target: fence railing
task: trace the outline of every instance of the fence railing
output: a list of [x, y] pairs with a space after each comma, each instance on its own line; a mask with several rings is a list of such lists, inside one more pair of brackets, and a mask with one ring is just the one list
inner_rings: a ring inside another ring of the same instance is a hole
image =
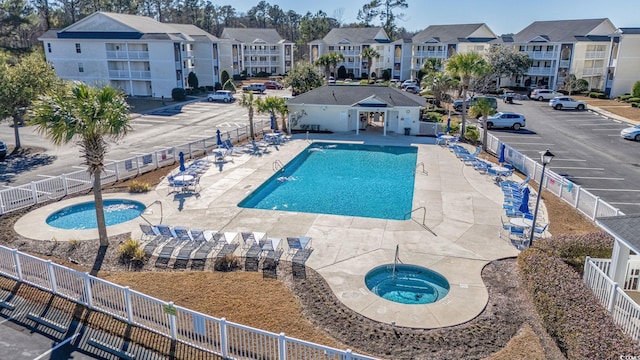
[[[623, 288], [619, 287], [617, 283], [611, 280], [608, 275], [603, 269], [609, 269], [611, 259], [593, 259], [586, 257], [584, 268], [583, 281], [593, 292], [601, 303], [610, 313], [615, 322], [629, 335], [636, 341], [640, 340], [640, 306], [625, 293]], [[632, 279], [626, 278], [625, 283], [630, 283]]]
[[[0, 190], [0, 215], [9, 212], [69, 195], [90, 190], [93, 186], [92, 176], [85, 170], [78, 171], [36, 181], [16, 187]], [[106, 185], [152, 171], [167, 165], [176, 163], [179, 159], [178, 155], [181, 151], [187, 160], [204, 154], [217, 147], [217, 137], [213, 136], [173, 147], [157, 150], [153, 152], [106, 164], [101, 176], [101, 184]], [[221, 133], [223, 139], [228, 138], [237, 143], [249, 138], [249, 125]], [[262, 120], [254, 121], [254, 128], [256, 133], [267, 126], [269, 126], [269, 122]]]
[[277, 334], [227, 321], [223, 318], [215, 318], [144, 294], [81, 272], [0, 245], [0, 275], [28, 284], [83, 305], [91, 309], [105, 313], [129, 324], [143, 328], [180, 342], [215, 354], [224, 358], [245, 359], [268, 359], [375, 360], [375, 358], [354, 353], [350, 350], [341, 350], [289, 337], [283, 333]]
[[[624, 215], [624, 213], [596, 196], [585, 190], [580, 186], [546, 168], [545, 171], [543, 187], [581, 212], [591, 219], [594, 220], [599, 217]], [[530, 175], [533, 180], [539, 182], [542, 174], [542, 165], [514, 149], [505, 143], [505, 160], [511, 164], [524, 174]], [[488, 133], [487, 148], [499, 155], [502, 143], [498, 138]]]

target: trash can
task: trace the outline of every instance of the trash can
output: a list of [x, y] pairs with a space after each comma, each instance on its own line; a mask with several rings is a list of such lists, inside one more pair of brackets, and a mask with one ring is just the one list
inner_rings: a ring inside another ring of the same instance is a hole
[[409, 136], [411, 131], [411, 128], [406, 127], [405, 129], [404, 127], [404, 134], [405, 136]]

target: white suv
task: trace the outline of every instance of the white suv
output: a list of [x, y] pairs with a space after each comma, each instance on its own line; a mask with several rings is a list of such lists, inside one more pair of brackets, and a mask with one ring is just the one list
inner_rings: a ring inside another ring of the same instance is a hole
[[222, 101], [226, 103], [233, 102], [235, 99], [232, 94], [231, 91], [225, 90], [219, 90], [212, 93], [208, 94], [207, 99], [207, 101], [211, 102], [214, 101]]
[[532, 99], [540, 101], [553, 99], [554, 97], [561, 96], [564, 94], [560, 93], [547, 89], [534, 89], [529, 97]]
[[516, 113], [512, 112], [498, 112], [492, 116], [488, 117], [486, 121], [487, 125], [487, 129], [498, 128], [511, 128], [515, 130], [518, 130], [526, 126], [526, 121], [525, 117], [521, 114]]
[[553, 98], [549, 101], [549, 105], [556, 110], [567, 109], [572, 109], [583, 110], [587, 107], [585, 102], [583, 101], [576, 100], [568, 96], [561, 96]]

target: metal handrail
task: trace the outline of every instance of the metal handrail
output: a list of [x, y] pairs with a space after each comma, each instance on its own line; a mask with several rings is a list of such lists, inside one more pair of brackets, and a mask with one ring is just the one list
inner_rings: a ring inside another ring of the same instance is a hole
[[155, 204], [159, 204], [160, 206], [160, 211], [161, 213], [160, 220], [159, 224], [162, 224], [163, 216], [163, 209], [162, 202], [159, 200], [157, 200], [155, 201], [149, 205], [141, 212], [140, 217], [149, 224], [149, 225], [154, 226], [149, 220], [144, 217], [144, 212], [153, 205]]
[[272, 168], [274, 172], [279, 171], [277, 170], [284, 171], [284, 164], [279, 160], [275, 160], [273, 163]]
[[425, 167], [424, 162], [421, 162], [417, 164], [415, 170], [417, 172], [419, 167], [422, 167], [422, 173], [427, 174], [429, 173], [425, 170]]
[[[407, 215], [410, 215], [415, 212], [419, 210], [423, 210], [423, 217], [422, 222], [420, 225], [424, 228], [430, 232], [435, 236], [437, 236], [437, 234], [430, 229], [426, 224], [425, 222], [426, 220], [426, 207], [422, 206], [423, 207], [416, 208], [414, 209], [409, 212], [405, 213], [403, 218], [406, 220], [407, 220]], [[413, 219], [412, 217], [409, 218]]]

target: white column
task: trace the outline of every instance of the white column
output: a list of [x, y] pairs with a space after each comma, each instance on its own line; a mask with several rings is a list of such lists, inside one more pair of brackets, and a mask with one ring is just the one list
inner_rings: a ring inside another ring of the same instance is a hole
[[388, 110], [386, 107], [384, 111], [383, 126], [383, 136], [386, 136], [387, 130], [388, 117], [389, 115]]
[[630, 253], [630, 249], [620, 242], [621, 241], [616, 240], [613, 249], [612, 254], [611, 265], [609, 273], [609, 277], [615, 282], [623, 286], [625, 282], [627, 266], [629, 258]]

